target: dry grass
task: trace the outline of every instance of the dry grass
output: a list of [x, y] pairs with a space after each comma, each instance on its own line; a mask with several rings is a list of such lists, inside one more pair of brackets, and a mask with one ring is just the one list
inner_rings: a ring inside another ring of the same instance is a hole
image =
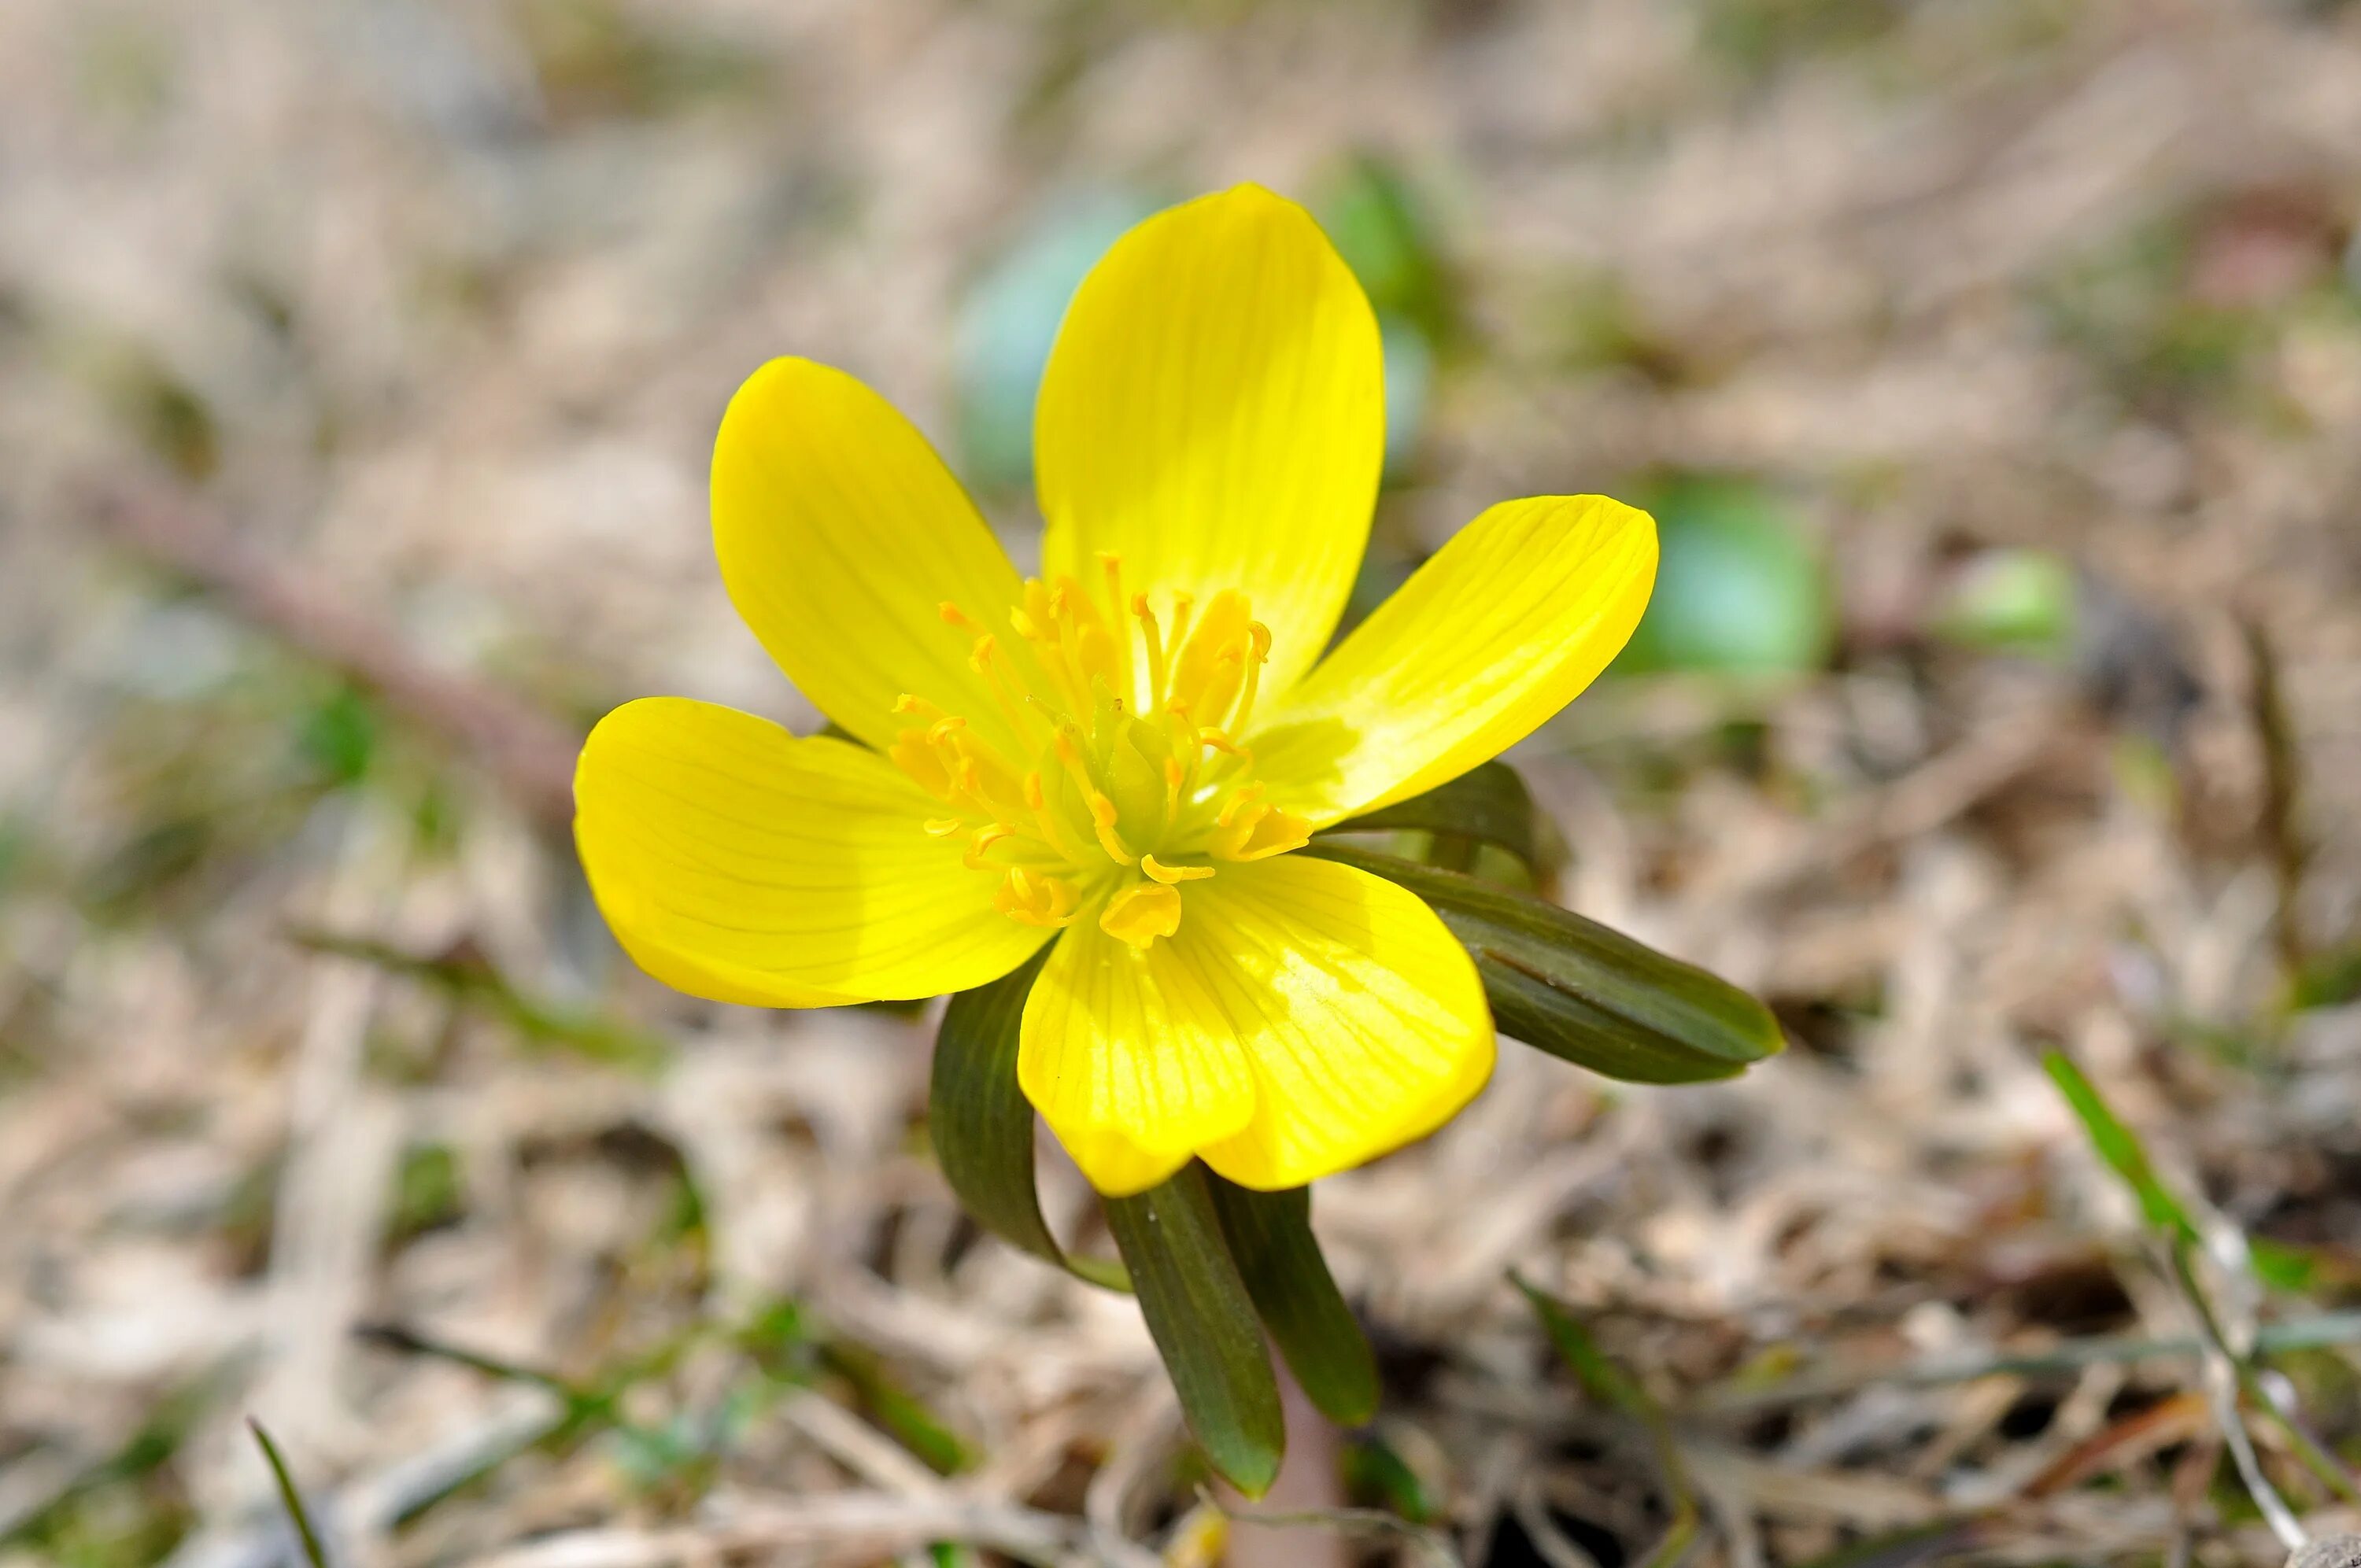
[[[1572, 847], [1565, 902], [1759, 990], [1798, 1045], [1734, 1085], [1629, 1091], [1521, 1051], [1452, 1129], [1319, 1192], [1319, 1226], [1389, 1366], [1387, 1411], [1345, 1444], [1355, 1504], [1433, 1514], [1438, 1536], [1354, 1535], [1355, 1550], [1619, 1568], [1663, 1533], [1667, 1496], [1643, 1431], [1557, 1377], [1509, 1268], [1561, 1296], [1665, 1411], [1705, 1527], [1692, 1563], [1758, 1568], [1917, 1530], [1878, 1559], [2276, 1561], [2205, 1402], [2184, 1300], [2038, 1063], [2053, 1045], [2081, 1062], [2211, 1231], [2309, 1249], [2266, 1291], [2214, 1281], [2230, 1318], [2335, 1341], [2273, 1358], [2305, 1420], [2349, 1453], [2361, 1436], [2361, 1364], [2329, 1313], [2361, 1290], [2361, 16], [2350, 5], [1659, 0], [1315, 4], [276, 0], [14, 0], [0, 15], [0, 1562], [264, 1563], [293, 1551], [245, 1417], [269, 1424], [348, 1563], [590, 1564], [906, 1559], [950, 1540], [1019, 1559], [1148, 1563], [1196, 1486], [1137, 1313], [975, 1235], [930, 1168], [922, 1130], [927, 1019], [882, 1010], [780, 1016], [686, 1003], [629, 973], [516, 777], [107, 542], [85, 498], [131, 471], [232, 522], [242, 550], [471, 689], [506, 690], [568, 729], [626, 696], [674, 690], [809, 718], [726, 610], [701, 521], [705, 451], [725, 395], [760, 357], [792, 349], [854, 367], [946, 438], [954, 315], [966, 280], [1058, 192], [1112, 180], [1180, 192], [1243, 177], [1312, 191], [1356, 148], [1386, 158], [1433, 207], [1455, 317], [1422, 445], [1379, 517], [1383, 560], [1411, 560], [1493, 498], [1543, 489], [1629, 490], [1666, 466], [1745, 473], [1792, 504], [1832, 564], [1841, 623], [1831, 669], [1766, 687], [1653, 676], [1594, 692], [1519, 758]], [[2059, 551], [2081, 571], [2079, 634], [2051, 661], [1964, 650], [1929, 629], [1961, 565], [2007, 545]], [[2344, 1517], [2260, 1422], [2261, 1469], [2317, 1529]], [[1089, 1224], [1080, 1179], [1051, 1164], [1053, 1217]], [[1025, 549], [1022, 497], [994, 510]]]

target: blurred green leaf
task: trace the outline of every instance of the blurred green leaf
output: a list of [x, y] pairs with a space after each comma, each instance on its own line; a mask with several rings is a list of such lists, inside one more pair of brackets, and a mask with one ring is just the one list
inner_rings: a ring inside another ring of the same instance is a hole
[[508, 9], [548, 113], [560, 125], [609, 118], [651, 118], [676, 112], [703, 101], [757, 99], [774, 76], [768, 59], [720, 34], [690, 31], [670, 7], [625, 5], [620, 0], [511, 0]]
[[2055, 553], [2035, 549], [2001, 549], [1984, 552], [1963, 566], [1937, 609], [1933, 630], [1944, 639], [1968, 647], [2024, 652], [2061, 659], [2069, 650], [2075, 630], [2077, 587], [2072, 565]]
[[1260, 1497], [1276, 1476], [1286, 1442], [1279, 1392], [1251, 1297], [1228, 1249], [1202, 1166], [1192, 1164], [1164, 1183], [1137, 1196], [1106, 1200], [1109, 1223], [1134, 1284], [1148, 1328], [1170, 1375], [1189, 1425], [1213, 1467], [1248, 1497]]
[[421, 1142], [404, 1148], [394, 1185], [392, 1212], [386, 1226], [388, 1245], [395, 1248], [425, 1233], [456, 1223], [464, 1212], [464, 1193], [456, 1157], [447, 1144]]
[[277, 1445], [259, 1421], [249, 1418], [247, 1422], [273, 1475], [283, 1505], [297, 1533], [302, 1551], [311, 1568], [328, 1568], [328, 1561], [302, 1496]]
[[1366, 1432], [1348, 1443], [1344, 1457], [1345, 1482], [1348, 1495], [1356, 1498], [1372, 1498], [1413, 1524], [1433, 1524], [1444, 1519], [1444, 1513], [1424, 1480], [1390, 1443], [1374, 1432]]
[[1067, 303], [1093, 266], [1123, 234], [1155, 209], [1152, 201], [1134, 192], [1108, 189], [1069, 199], [1038, 215], [1013, 248], [978, 278], [959, 310], [955, 350], [960, 433], [967, 477], [983, 486], [1011, 486], [1025, 483], [1031, 475], [1033, 411], [1039, 386]]
[[2288, 1006], [2293, 1011], [2342, 1006], [2361, 998], [2361, 943], [2311, 954], [2290, 981]]
[[296, 742], [304, 759], [322, 773], [329, 784], [339, 785], [356, 782], [367, 773], [377, 751], [379, 730], [379, 718], [368, 697], [351, 686], [340, 686], [302, 719]]
[[1308, 204], [1379, 313], [1390, 313], [1428, 338], [1447, 337], [1455, 327], [1455, 303], [1438, 232], [1410, 181], [1390, 159], [1365, 152], [1349, 159], [1317, 184]]
[[2149, 1225], [2187, 1243], [2200, 1244], [2202, 1234], [2185, 1208], [2158, 1177], [2142, 1142], [2117, 1116], [2092, 1083], [2065, 1054], [2053, 1048], [2044, 1052], [2043, 1065], [2083, 1127], [2096, 1153], [2133, 1191]]
[[841, 1337], [830, 1337], [820, 1351], [823, 1362], [851, 1384], [862, 1410], [940, 1475], [953, 1475], [972, 1467], [977, 1458], [972, 1449], [927, 1404], [902, 1387], [874, 1351]]
[[2306, 1294], [2315, 1289], [2331, 1270], [2327, 1266], [2332, 1260], [2318, 1249], [2277, 1242], [2265, 1238], [2248, 1238], [2248, 1264], [2256, 1278], [2269, 1289], [2293, 1294]]
[[558, 1008], [520, 992], [472, 943], [461, 943], [442, 955], [419, 956], [376, 938], [298, 927], [288, 932], [291, 940], [313, 950], [356, 959], [432, 986], [459, 1002], [497, 1016], [528, 1042], [562, 1047], [591, 1060], [642, 1072], [655, 1070], [670, 1057], [670, 1047], [662, 1037], [597, 1014]]
[[995, 1235], [1093, 1284], [1119, 1291], [1128, 1286], [1120, 1264], [1068, 1254], [1052, 1236], [1039, 1211], [1034, 1160], [1034, 1113], [1016, 1077], [1020, 1025], [1027, 996], [1049, 949], [1046, 948], [998, 981], [952, 996], [938, 1032], [930, 1080], [928, 1128], [939, 1165], [965, 1210]]
[[1684, 1557], [1699, 1531], [1700, 1517], [1691, 1477], [1664, 1410], [1637, 1381], [1600, 1349], [1568, 1307], [1511, 1272], [1510, 1278], [1535, 1313], [1554, 1348], [1593, 1399], [1638, 1423], [1649, 1435], [1672, 1518], [1662, 1539], [1639, 1561], [1638, 1568], [1668, 1568]]
[[1422, 435], [1437, 348], [1456, 331], [1457, 304], [1437, 231], [1410, 181], [1390, 159], [1365, 152], [1347, 160], [1316, 185], [1307, 203], [1369, 298], [1378, 316], [1383, 351], [1386, 416], [1386, 468], [1399, 473], [1413, 459]]
[[1324, 832], [1422, 831], [1455, 836], [1498, 846], [1533, 871], [1539, 859], [1535, 810], [1530, 792], [1520, 774], [1506, 764], [1493, 760], [1435, 788], [1335, 825]]
[[1757, 675], [1810, 671], [1824, 666], [1835, 641], [1834, 613], [1824, 567], [1791, 510], [1762, 487], [1744, 479], [1692, 476], [1671, 480], [1642, 499], [1659, 524], [1660, 563], [1652, 599], [1639, 627], [1612, 668], [1620, 673], [1707, 672]]
[[1381, 1393], [1375, 1359], [1357, 1321], [1333, 1280], [1310, 1224], [1310, 1191], [1307, 1187], [1268, 1193], [1241, 1188], [1213, 1173], [1206, 1178], [1224, 1237], [1255, 1307], [1294, 1376], [1315, 1407], [1341, 1425], [1357, 1426], [1374, 1416]]
[[1646, 1416], [1657, 1413], [1655, 1405], [1629, 1376], [1603, 1353], [1567, 1307], [1512, 1272], [1510, 1280], [1525, 1298], [1558, 1355], [1593, 1399], [1612, 1409], [1627, 1415]]
[[1423, 897], [1473, 955], [1497, 1024], [1502, 1033], [1609, 1078], [1636, 1082], [1683, 1083], [1730, 1078], [1783, 1048], [1777, 1022], [1759, 1001], [1720, 979], [1545, 901], [1459, 873], [1321, 839], [1303, 850], [1385, 876]]
[[1434, 347], [1424, 331], [1411, 319], [1391, 312], [1378, 312], [1386, 429], [1384, 468], [1389, 477], [1405, 472], [1415, 458], [1423, 433], [1434, 372]]

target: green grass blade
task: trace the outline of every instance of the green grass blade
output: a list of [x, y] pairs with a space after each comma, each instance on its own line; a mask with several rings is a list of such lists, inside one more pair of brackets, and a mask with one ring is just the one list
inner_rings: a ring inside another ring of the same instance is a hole
[[274, 1476], [284, 1507], [297, 1532], [303, 1554], [311, 1568], [329, 1568], [328, 1560], [305, 1504], [279, 1448], [259, 1421], [250, 1417], [247, 1422]]

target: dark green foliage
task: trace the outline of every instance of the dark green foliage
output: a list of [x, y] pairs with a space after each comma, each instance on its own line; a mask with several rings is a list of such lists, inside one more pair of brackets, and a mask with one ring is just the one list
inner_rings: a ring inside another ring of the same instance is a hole
[[1049, 949], [1001, 980], [952, 997], [938, 1034], [930, 1082], [929, 1132], [942, 1172], [970, 1214], [1001, 1238], [1097, 1285], [1124, 1289], [1124, 1269], [1111, 1261], [1069, 1255], [1050, 1234], [1039, 1210], [1034, 1170], [1034, 1112], [1016, 1081], [1016, 1059], [1024, 1003]]
[[1184, 1414], [1208, 1460], [1224, 1477], [1252, 1497], [1260, 1496], [1276, 1477], [1284, 1447], [1284, 1425], [1279, 1392], [1251, 1297], [1224, 1241], [1204, 1169], [1194, 1163], [1161, 1185], [1134, 1197], [1107, 1200], [1108, 1223], [1128, 1269], [1148, 1329], [1170, 1374]]
[[1423, 897], [1475, 957], [1497, 1023], [1503, 1033], [1609, 1078], [1636, 1082], [1683, 1083], [1730, 1078], [1783, 1048], [1777, 1024], [1759, 1001], [1701, 969], [1667, 957], [1609, 928], [1532, 896], [1458, 873], [1323, 839], [1304, 850], [1387, 877]]
[[1333, 832], [1420, 831], [1491, 844], [1520, 861], [1530, 872], [1539, 861], [1539, 839], [1535, 809], [1529, 789], [1514, 770], [1498, 761], [1487, 762], [1435, 788], [1336, 825]]
[[1310, 1224], [1311, 1193], [1307, 1187], [1269, 1193], [1248, 1190], [1209, 1173], [1207, 1180], [1224, 1235], [1254, 1305], [1294, 1376], [1316, 1407], [1340, 1425], [1359, 1425], [1374, 1416], [1381, 1392], [1374, 1355], [1328, 1269]]

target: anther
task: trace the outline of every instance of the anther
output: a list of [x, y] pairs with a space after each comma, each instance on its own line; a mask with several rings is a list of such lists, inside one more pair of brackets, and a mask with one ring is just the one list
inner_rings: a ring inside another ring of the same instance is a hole
[[1109, 902], [1099, 921], [1102, 930], [1145, 952], [1159, 937], [1170, 937], [1178, 929], [1181, 915], [1181, 898], [1173, 887], [1155, 883], [1142, 883], [1122, 890]]
[[946, 624], [965, 630], [975, 630], [974, 622], [953, 602], [946, 600], [939, 603], [938, 609], [939, 617]]
[[1093, 820], [1094, 835], [1100, 847], [1110, 858], [1122, 864], [1130, 865], [1136, 859], [1116, 830], [1118, 813], [1115, 802], [1104, 794], [1093, 791], [1088, 795], [1088, 806]]
[[1160, 861], [1151, 853], [1142, 856], [1139, 864], [1142, 872], [1156, 882], [1168, 885], [1215, 876], [1215, 867], [1190, 865], [1168, 866]]
[[1173, 596], [1173, 622], [1167, 646], [1171, 650], [1176, 660], [1187, 642], [1194, 598], [1187, 592], [1176, 592]]
[[1011, 836], [1013, 830], [1006, 826], [996, 823], [977, 830], [961, 860], [967, 869], [979, 871], [988, 869], [982, 858], [990, 848], [1001, 839]]
[[968, 825], [963, 819], [955, 817], [927, 819], [923, 825], [925, 832], [933, 837], [943, 838], [956, 834]]
[[1166, 650], [1158, 620], [1144, 593], [1135, 593], [1130, 599], [1131, 612], [1139, 622], [1148, 669], [1148, 688], [1146, 698], [1147, 707], [1151, 710], [1164, 700], [1167, 672]]

